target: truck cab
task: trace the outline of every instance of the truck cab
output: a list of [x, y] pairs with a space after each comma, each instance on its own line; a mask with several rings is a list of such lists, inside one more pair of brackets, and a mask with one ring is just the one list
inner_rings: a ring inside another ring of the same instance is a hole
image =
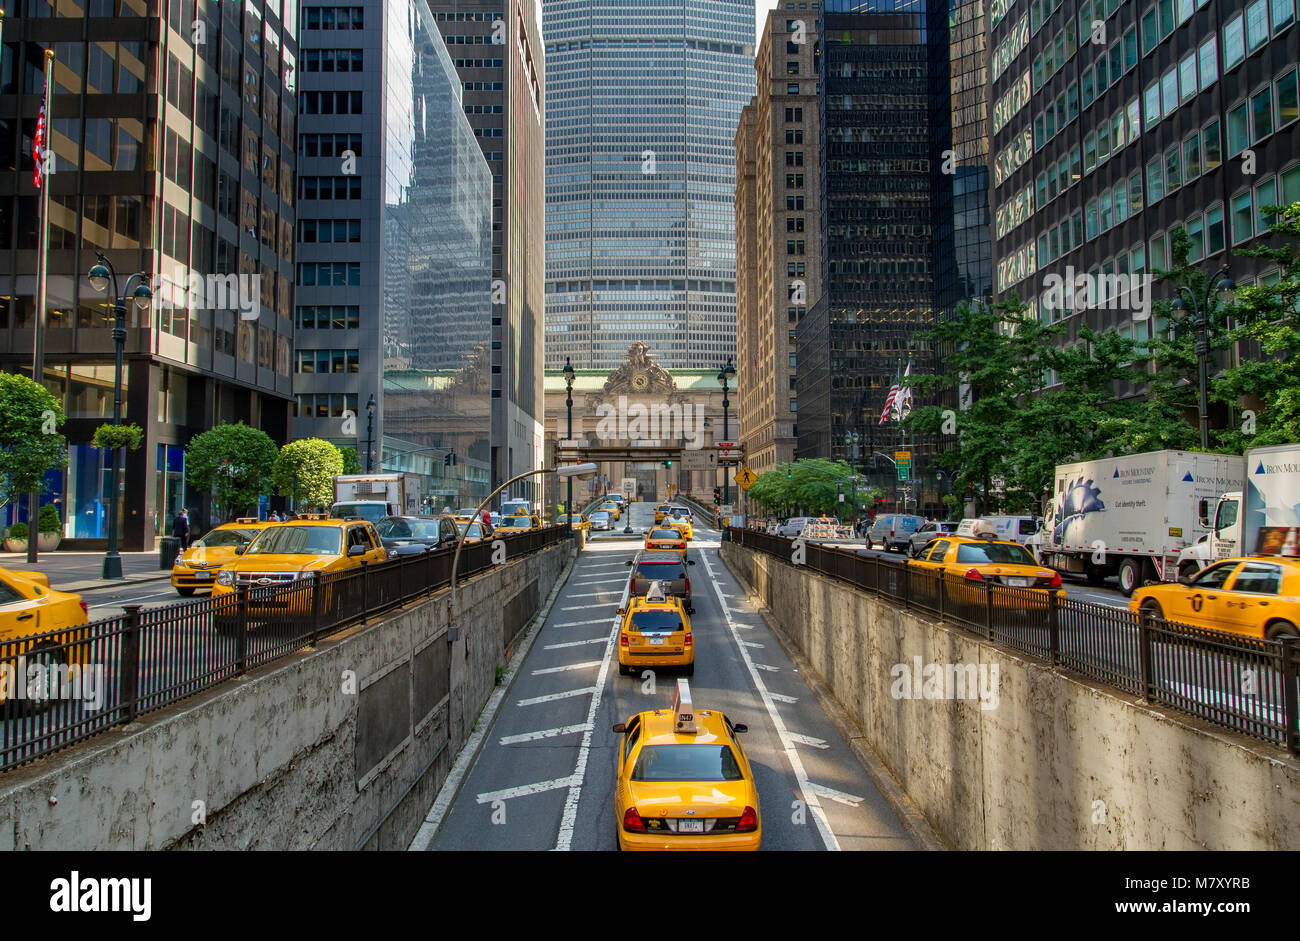
[[1223, 494], [1218, 498], [1212, 519], [1213, 524], [1208, 541], [1208, 550], [1205, 561], [1234, 557], [1241, 554], [1242, 519], [1241, 509], [1242, 491], [1234, 491]]

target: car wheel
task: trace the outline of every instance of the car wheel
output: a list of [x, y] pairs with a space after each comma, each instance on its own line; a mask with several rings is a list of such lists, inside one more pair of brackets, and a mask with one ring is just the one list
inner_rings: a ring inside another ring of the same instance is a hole
[[1119, 589], [1127, 598], [1143, 583], [1143, 567], [1140, 561], [1127, 557], [1120, 565], [1118, 572]]
[[1293, 622], [1283, 620], [1275, 622], [1266, 630], [1266, 637], [1269, 639], [1278, 639], [1284, 637], [1300, 637], [1300, 631]]
[[196, 589], [192, 587], [187, 588], [185, 587], [177, 587], [175, 589], [179, 596], [184, 597], [189, 597], [194, 595]]
[[1163, 620], [1164, 618], [1163, 610], [1160, 604], [1154, 599], [1145, 599], [1140, 606], [1140, 612], [1151, 616], [1151, 617]]

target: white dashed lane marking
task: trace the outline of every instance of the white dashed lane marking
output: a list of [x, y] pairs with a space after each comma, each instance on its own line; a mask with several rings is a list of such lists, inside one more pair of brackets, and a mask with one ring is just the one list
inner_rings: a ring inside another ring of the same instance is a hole
[[569, 698], [573, 698], [595, 693], [595, 687], [588, 687], [579, 689], [524, 699], [517, 702], [517, 706], [527, 706], [547, 703]]

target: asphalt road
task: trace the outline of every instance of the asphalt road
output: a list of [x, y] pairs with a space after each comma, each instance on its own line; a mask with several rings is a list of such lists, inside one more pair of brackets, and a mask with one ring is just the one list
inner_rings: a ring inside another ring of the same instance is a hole
[[183, 598], [171, 587], [169, 579], [158, 579], [139, 583], [128, 583], [119, 587], [99, 589], [83, 592], [81, 596], [88, 606], [89, 617], [92, 621], [123, 614], [122, 605], [130, 603], [142, 604], [146, 609], [170, 604], [183, 603], [190, 604], [197, 600], [208, 597], [209, 592], [201, 592], [190, 598]]
[[[488, 729], [482, 749], [464, 777], [459, 793], [441, 815], [432, 850], [614, 850], [617, 843], [613, 806], [616, 736], [610, 726], [648, 708], [671, 706], [677, 674], [661, 669], [652, 690], [643, 678], [619, 676], [614, 645], [617, 634], [616, 609], [638, 541], [595, 540], [581, 553]], [[743, 742], [753, 766], [760, 795], [764, 850], [899, 850], [916, 848], [903, 826], [719, 559], [717, 532], [700, 527], [690, 547], [696, 662], [691, 687], [696, 708], [721, 708], [731, 720], [750, 726]], [[633, 504], [632, 526], [643, 531], [653, 520], [652, 504]]]

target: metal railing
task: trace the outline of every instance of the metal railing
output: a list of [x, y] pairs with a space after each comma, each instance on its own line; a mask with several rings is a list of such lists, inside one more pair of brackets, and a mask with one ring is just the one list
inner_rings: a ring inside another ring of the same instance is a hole
[[[137, 604], [124, 605], [125, 614], [74, 627], [0, 641], [0, 771], [8, 770], [193, 695], [294, 652], [334, 632], [450, 586], [453, 549], [447, 548], [326, 574], [314, 573], [286, 584], [239, 585], [233, 593], [149, 609]], [[538, 551], [570, 537], [570, 528], [566, 525], [504, 536], [507, 561]], [[462, 547], [457, 582], [494, 567], [492, 540]]]
[[[801, 567], [870, 592], [904, 608], [923, 612], [993, 643], [1144, 699], [1300, 754], [1300, 638], [1266, 640], [1189, 626], [1145, 613], [1140, 618], [1127, 610], [1060, 596], [1056, 591], [1016, 588], [967, 578], [959, 571], [923, 568], [900, 561], [804, 542]], [[730, 541], [793, 564], [794, 540], [746, 529], [731, 528]]]

